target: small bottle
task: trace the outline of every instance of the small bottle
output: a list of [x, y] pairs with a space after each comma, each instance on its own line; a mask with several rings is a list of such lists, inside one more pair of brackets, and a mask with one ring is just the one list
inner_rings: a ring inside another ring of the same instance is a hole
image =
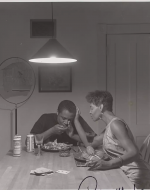
[[21, 136], [19, 135], [15, 135], [13, 141], [13, 156], [21, 156]]

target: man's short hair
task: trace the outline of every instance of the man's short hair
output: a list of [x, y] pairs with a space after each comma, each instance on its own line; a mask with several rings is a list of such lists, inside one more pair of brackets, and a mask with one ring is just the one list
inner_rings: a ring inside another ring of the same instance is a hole
[[58, 113], [62, 112], [64, 110], [68, 110], [69, 112], [74, 114], [75, 116], [76, 112], [76, 107], [74, 103], [72, 101], [68, 100], [64, 100], [61, 102], [60, 103], [58, 106]]

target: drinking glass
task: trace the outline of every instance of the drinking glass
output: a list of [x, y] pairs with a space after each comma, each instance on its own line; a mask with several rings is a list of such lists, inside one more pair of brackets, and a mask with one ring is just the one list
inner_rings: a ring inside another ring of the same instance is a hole
[[40, 135], [35, 135], [35, 143], [38, 147], [36, 152], [35, 150], [35, 154], [39, 156], [42, 155], [41, 146], [43, 143], [44, 136]]
[[59, 151], [59, 156], [62, 157], [66, 157], [70, 156], [70, 149], [62, 149], [60, 150]]

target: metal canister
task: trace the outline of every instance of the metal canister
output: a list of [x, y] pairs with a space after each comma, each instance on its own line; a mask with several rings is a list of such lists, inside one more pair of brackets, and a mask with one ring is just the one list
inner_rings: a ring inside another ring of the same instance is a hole
[[15, 135], [13, 141], [13, 156], [20, 156], [21, 154], [21, 136], [19, 135]]
[[32, 134], [28, 134], [27, 137], [27, 152], [33, 152], [34, 150], [34, 135]]

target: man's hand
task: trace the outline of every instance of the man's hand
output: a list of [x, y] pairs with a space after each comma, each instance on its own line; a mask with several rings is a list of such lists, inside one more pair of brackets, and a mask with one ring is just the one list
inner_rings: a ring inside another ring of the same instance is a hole
[[67, 128], [70, 126], [70, 121], [66, 120], [63, 122], [63, 126]]
[[53, 134], [61, 135], [63, 133], [68, 129], [66, 128], [65, 128], [58, 124], [56, 124], [53, 128]]

